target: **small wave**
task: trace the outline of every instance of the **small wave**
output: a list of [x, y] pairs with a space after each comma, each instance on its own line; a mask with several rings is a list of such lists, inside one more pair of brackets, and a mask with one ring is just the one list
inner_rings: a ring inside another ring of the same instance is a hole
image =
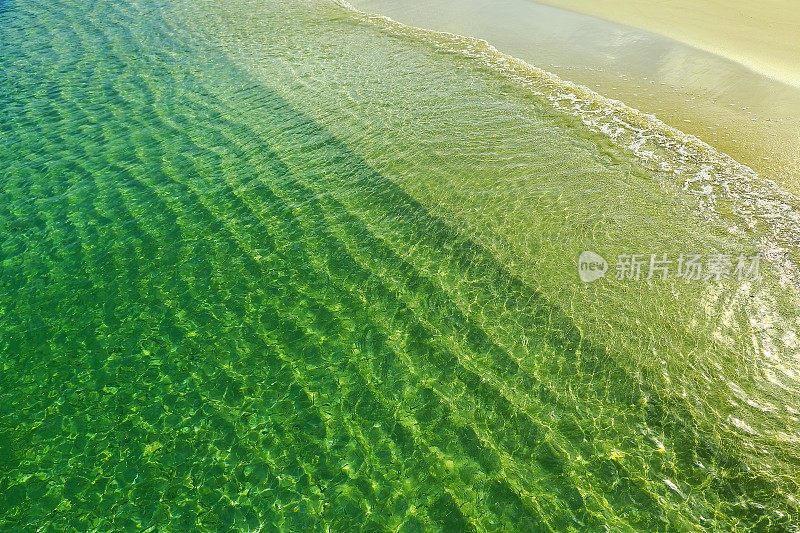
[[526, 88], [549, 103], [554, 108], [577, 118], [591, 130], [604, 136], [636, 157], [639, 163], [659, 179], [696, 198], [700, 214], [710, 220], [720, 222], [733, 234], [750, 238], [762, 256], [774, 265], [780, 277], [780, 282], [800, 288], [800, 271], [794, 257], [800, 243], [800, 214], [798, 198], [771, 180], [761, 177], [752, 169], [697, 138], [666, 124], [653, 115], [641, 112], [617, 100], [603, 96], [584, 86], [565, 80], [554, 74], [498, 50], [485, 40], [409, 26], [382, 15], [369, 14], [359, 10], [345, 0], [333, 1], [360, 19], [393, 34], [428, 43], [440, 50], [471, 59]]

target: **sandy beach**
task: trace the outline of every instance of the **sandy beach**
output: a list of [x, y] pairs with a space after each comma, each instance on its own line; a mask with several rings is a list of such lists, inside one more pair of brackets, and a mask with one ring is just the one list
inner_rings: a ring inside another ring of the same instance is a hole
[[800, 47], [800, 12], [794, 0], [767, 0], [756, 2], [745, 0], [711, 0], [700, 2], [693, 0], [673, 0], [665, 1], [647, 0], [632, 2], [624, 0], [544, 0], [543, 3], [572, 10], [651, 31], [731, 59], [765, 75], [800, 87], [800, 62], [797, 58]]
[[[795, 193], [800, 193], [800, 87], [776, 79], [793, 80], [800, 68], [800, 62], [791, 60], [791, 26], [798, 15], [790, 13], [787, 2], [769, 2], [770, 8], [751, 6], [737, 0], [735, 9], [724, 8], [720, 2], [704, 2], [702, 9], [686, 2], [646, 2], [652, 8], [633, 7], [622, 1], [587, 2], [575, 0], [552, 1], [565, 9], [526, 0], [442, 0], [434, 5], [424, 1], [356, 0], [352, 4], [365, 11], [382, 14], [406, 24], [485, 39], [500, 50], [647, 113], [684, 132], [696, 136]], [[710, 28], [706, 45], [689, 37], [692, 29]], [[749, 30], [752, 42], [742, 41], [744, 32]], [[751, 54], [745, 59], [739, 49], [747, 50]], [[785, 64], [780, 76], [774, 74]]]

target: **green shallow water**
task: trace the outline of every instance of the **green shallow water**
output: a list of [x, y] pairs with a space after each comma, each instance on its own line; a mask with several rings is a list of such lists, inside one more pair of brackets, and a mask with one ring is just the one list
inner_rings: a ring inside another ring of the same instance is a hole
[[[73, 3], [10, 0], [0, 4], [0, 181], [0, 530], [487, 531], [797, 531], [798, 511], [798, 300], [785, 265], [765, 262], [759, 283], [623, 283], [608, 279], [586, 286], [577, 279], [575, 261], [582, 249], [603, 253], [756, 252], [773, 240], [775, 229], [762, 219], [748, 226], [744, 198], [699, 194], [554, 101], [554, 81], [498, 71], [479, 44], [421, 33], [320, 1], [161, 1]], [[692, 142], [673, 138], [653, 151], [674, 166], [724, 165], [710, 155], [684, 157]]]

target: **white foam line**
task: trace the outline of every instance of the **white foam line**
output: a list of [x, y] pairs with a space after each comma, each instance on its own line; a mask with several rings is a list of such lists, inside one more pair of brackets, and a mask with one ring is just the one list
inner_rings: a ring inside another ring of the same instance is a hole
[[[686, 193], [697, 197], [700, 213], [707, 218], [724, 223], [733, 234], [753, 236], [761, 254], [776, 266], [781, 282], [800, 288], [800, 270], [789, 257], [789, 250], [796, 250], [800, 244], [800, 200], [773, 181], [759, 176], [754, 170], [719, 151], [697, 137], [681, 131], [663, 122], [653, 115], [636, 110], [618, 100], [606, 97], [587, 87], [565, 80], [554, 74], [498, 50], [485, 40], [444, 32], [412, 27], [382, 15], [369, 14], [359, 10], [345, 0], [332, 0], [364, 20], [400, 34], [423, 40], [452, 53], [476, 60], [526, 87], [549, 102], [554, 108], [578, 118], [590, 129], [607, 137], [616, 145], [635, 155], [641, 164], [665, 181], [671, 181]], [[719, 203], [727, 204], [738, 220], [722, 219], [719, 214]], [[759, 225], [766, 229], [760, 235], [754, 232]]]

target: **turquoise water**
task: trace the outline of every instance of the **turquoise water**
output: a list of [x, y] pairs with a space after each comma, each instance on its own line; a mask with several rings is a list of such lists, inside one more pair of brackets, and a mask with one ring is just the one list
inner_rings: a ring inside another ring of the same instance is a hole
[[[713, 150], [646, 117], [513, 60], [476, 41], [414, 30], [322, 0], [262, 2], [256, 0], [74, 3], [9, 0], [0, 7], [1, 142], [0, 155], [0, 530], [487, 531], [796, 531], [798, 518], [797, 303], [793, 265], [794, 199]], [[587, 286], [577, 279], [576, 257], [589, 248], [602, 254], [707, 252], [764, 253], [763, 279], [754, 283], [618, 282], [610, 277]]]

